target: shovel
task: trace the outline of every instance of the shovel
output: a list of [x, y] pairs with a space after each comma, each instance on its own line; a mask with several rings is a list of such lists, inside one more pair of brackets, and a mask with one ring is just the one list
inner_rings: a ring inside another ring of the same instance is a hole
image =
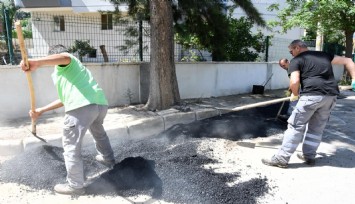
[[[22, 29], [20, 21], [17, 21], [15, 24], [21, 53], [22, 59], [25, 63], [28, 68], [29, 66], [27, 54], [25, 48], [24, 38], [23, 36]], [[31, 73], [32, 72], [28, 71], [26, 73], [26, 78], [27, 78], [30, 95], [31, 106], [31, 110], [34, 111], [35, 111], [35, 96], [33, 84], [32, 80]], [[38, 139], [46, 143], [48, 142], [44, 139], [38, 136], [37, 137], [36, 126], [36, 121], [33, 119], [31, 119], [31, 134]]]
[[284, 122], [286, 121], [280, 120], [280, 118], [279, 117], [284, 106], [285, 102], [284, 100], [281, 105], [275, 118], [269, 118], [265, 120], [271, 120]]
[[[239, 111], [253, 108], [265, 106], [274, 104], [287, 101], [290, 100], [290, 97], [285, 97], [283, 98], [275, 99], [267, 101], [259, 102], [242, 106], [239, 106], [231, 109], [225, 108], [217, 108], [220, 110], [225, 110], [231, 112]], [[280, 110], [279, 111], [280, 113]]]
[[[231, 112], [244, 110], [253, 108], [265, 106], [274, 104], [282, 102], [281, 108], [279, 110], [277, 115], [279, 116], [280, 113], [285, 101], [291, 100], [290, 99], [290, 97], [285, 97], [283, 98], [275, 99], [267, 101], [250, 104], [233, 108], [234, 109], [228, 109], [222, 108], [219, 110], [226, 110], [227, 112]], [[237, 142], [237, 145], [244, 147], [250, 148], [254, 149], [256, 146], [256, 144], [251, 142]], [[273, 147], [269, 147], [263, 146], [265, 148], [271, 148]]]

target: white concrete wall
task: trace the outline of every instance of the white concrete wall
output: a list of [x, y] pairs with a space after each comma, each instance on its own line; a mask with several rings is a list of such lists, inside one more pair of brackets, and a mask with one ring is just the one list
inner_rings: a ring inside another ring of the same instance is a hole
[[176, 64], [178, 81], [181, 98], [202, 98], [214, 96], [214, 97], [251, 92], [253, 83], [257, 85], [262, 84], [265, 80], [267, 69], [266, 63], [216, 63], [213, 62], [209, 63], [180, 63]]
[[[182, 99], [195, 98], [204, 98], [246, 93], [251, 93], [253, 85], [263, 85], [272, 72], [273, 74], [271, 79], [265, 87], [267, 89], [276, 89], [287, 88], [289, 80], [286, 71], [280, 68], [277, 63], [212, 63], [203, 62], [199, 63], [177, 63], [176, 68], [180, 94]], [[90, 63], [85, 65], [92, 73], [100, 85], [104, 90], [111, 107], [127, 104], [129, 104], [128, 89], [131, 95], [132, 103], [141, 103], [140, 95], [140, 64], [135, 63], [119, 64], [98, 64]], [[0, 105], [0, 120], [14, 119], [28, 116], [28, 111], [30, 108], [30, 99], [26, 76], [17, 66], [0, 66], [0, 87], [2, 87]], [[36, 98], [36, 108], [45, 105], [57, 99], [57, 93], [51, 79], [52, 67], [44, 67], [31, 74], [32, 76]], [[340, 81], [343, 71], [342, 66], [337, 66], [334, 70], [336, 79]], [[63, 108], [57, 110], [57, 112], [63, 112]]]
[[[133, 102], [139, 102], [139, 64], [91, 64], [86, 64], [86, 65], [102, 88], [103, 88], [109, 103], [111, 107], [120, 105], [129, 104], [129, 100], [127, 96], [127, 91], [130, 90]], [[0, 85], [3, 89], [0, 102], [0, 121], [3, 120], [29, 116], [27, 115], [30, 108], [30, 99], [28, 85], [26, 75], [16, 66], [0, 66]], [[39, 107], [47, 104], [57, 99], [59, 97], [51, 79], [52, 67], [44, 67], [31, 74], [35, 91], [36, 107]], [[61, 108], [50, 113], [65, 111]]]

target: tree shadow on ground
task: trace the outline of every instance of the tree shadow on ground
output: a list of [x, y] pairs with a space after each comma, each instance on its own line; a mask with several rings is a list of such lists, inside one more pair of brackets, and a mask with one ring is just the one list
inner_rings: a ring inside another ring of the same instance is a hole
[[[314, 166], [317, 167], [328, 166], [340, 168], [355, 168], [355, 160], [353, 159], [355, 156], [355, 152], [351, 150], [344, 148], [339, 148], [333, 153], [332, 154], [318, 153], [316, 158], [316, 162]], [[314, 167], [309, 165], [308, 165], [303, 162], [300, 159], [300, 163], [292, 163], [288, 165], [288, 168], [297, 168]]]
[[355, 152], [349, 149], [345, 148], [337, 148], [335, 152], [330, 155], [329, 154], [319, 153], [320, 157], [317, 157], [316, 162], [316, 166], [328, 166], [344, 168], [354, 168], [355, 166], [355, 160], [352, 158], [355, 158]]

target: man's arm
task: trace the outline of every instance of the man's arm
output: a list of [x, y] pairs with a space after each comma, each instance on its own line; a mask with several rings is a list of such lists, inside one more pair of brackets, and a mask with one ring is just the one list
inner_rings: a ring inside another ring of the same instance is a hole
[[352, 78], [353, 79], [355, 79], [355, 65], [353, 61], [352, 60], [352, 59], [345, 57], [335, 56], [331, 62], [332, 64], [336, 64], [345, 65], [345, 67], [348, 72]]
[[29, 68], [27, 67], [23, 61], [21, 61], [20, 65], [22, 70], [25, 71], [34, 71], [38, 68], [42, 67], [43, 66], [51, 66], [60, 65], [64, 66], [69, 64], [71, 60], [70, 56], [69, 55], [65, 53], [60, 53], [62, 54], [56, 54], [47, 56], [42, 58], [34, 59], [30, 59], [28, 60], [29, 66]]
[[52, 110], [62, 107], [63, 107], [63, 103], [58, 99], [49, 104], [43, 107], [39, 108], [38, 108], [34, 111], [30, 110], [29, 114], [31, 115], [29, 116], [35, 120], [37, 120], [37, 119], [42, 113]]
[[350, 75], [352, 79], [352, 81], [351, 86], [353, 91], [355, 91], [355, 65], [352, 59], [344, 57], [335, 56], [332, 61], [331, 63], [334, 64], [339, 64], [344, 65], [346, 69]]
[[300, 72], [298, 71], [293, 71], [290, 76], [290, 83], [289, 87], [291, 91], [294, 96], [298, 96], [299, 95], [300, 79]]

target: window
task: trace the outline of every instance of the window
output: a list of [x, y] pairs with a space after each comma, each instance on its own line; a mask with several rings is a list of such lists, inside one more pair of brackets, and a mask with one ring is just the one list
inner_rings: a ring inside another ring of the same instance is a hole
[[112, 14], [102, 14], [101, 17], [101, 24], [102, 30], [112, 30], [113, 26], [112, 28]]
[[54, 16], [54, 31], [65, 31], [65, 27], [64, 16]]

